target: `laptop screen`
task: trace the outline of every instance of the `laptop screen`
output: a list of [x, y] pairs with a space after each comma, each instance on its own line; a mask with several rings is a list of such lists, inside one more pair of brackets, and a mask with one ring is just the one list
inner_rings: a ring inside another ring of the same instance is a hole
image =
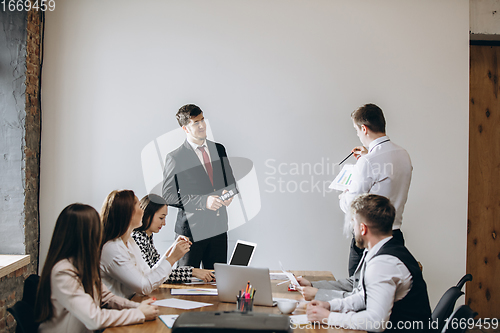
[[229, 265], [248, 266], [250, 263], [255, 249], [257, 244], [244, 241], [238, 240], [233, 251], [230, 261]]

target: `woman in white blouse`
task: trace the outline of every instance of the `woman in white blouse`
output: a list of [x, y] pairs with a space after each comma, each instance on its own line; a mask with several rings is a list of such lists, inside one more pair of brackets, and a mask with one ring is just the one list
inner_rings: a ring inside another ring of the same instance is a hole
[[88, 205], [78, 204], [73, 204], [66, 207], [61, 213], [57, 219], [47, 256], [42, 272], [38, 288], [35, 309], [35, 317], [40, 324], [38, 332], [88, 332], [108, 327], [139, 323], [156, 318], [158, 311], [157, 307], [151, 305], [152, 299], [137, 303], [114, 295], [102, 284], [99, 272], [99, 258], [102, 233], [101, 221], [96, 210]]
[[[141, 250], [143, 258], [150, 267], [153, 267], [161, 257], [154, 245], [153, 238], [153, 233], [158, 233], [165, 224], [165, 219], [168, 213], [168, 207], [166, 201], [160, 196], [154, 194], [150, 194], [143, 197], [140, 201], [140, 206], [144, 213], [142, 219], [142, 225], [133, 231], [132, 237]], [[182, 266], [173, 269], [165, 283], [179, 283], [192, 282], [192, 277], [198, 278], [206, 282], [210, 282], [215, 280], [214, 274], [209, 270], [190, 267], [192, 266]]]
[[140, 207], [138, 199], [132, 190], [112, 191], [107, 197], [102, 208], [101, 215], [104, 227], [104, 235], [100, 266], [102, 279], [105, 285], [115, 294], [130, 299], [136, 293], [147, 295], [160, 286], [168, 277], [172, 269], [173, 264], [181, 258], [189, 251], [191, 243], [185, 236], [179, 236], [173, 244], [151, 269], [143, 259], [139, 248], [131, 236], [133, 230], [142, 225], [143, 211]]

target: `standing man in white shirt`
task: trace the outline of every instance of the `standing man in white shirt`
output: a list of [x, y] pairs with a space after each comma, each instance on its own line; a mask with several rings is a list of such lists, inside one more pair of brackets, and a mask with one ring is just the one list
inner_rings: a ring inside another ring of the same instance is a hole
[[347, 298], [337, 298], [327, 302], [314, 300], [307, 306], [307, 316], [310, 321], [350, 329], [380, 332], [390, 328], [392, 332], [429, 332], [431, 313], [426, 285], [418, 264], [416, 260], [401, 242], [392, 236], [392, 226], [395, 219], [396, 210], [386, 197], [370, 194], [362, 194], [354, 199], [351, 205], [350, 218], [356, 244], [360, 248], [365, 249], [360, 266], [360, 281], [357, 290]]
[[[364, 193], [378, 194], [387, 197], [397, 210], [393, 227], [393, 237], [404, 245], [404, 240], [401, 230], [402, 218], [405, 204], [407, 200], [412, 174], [412, 166], [410, 157], [406, 150], [393, 143], [386, 134], [386, 122], [382, 111], [376, 104], [366, 104], [354, 111], [351, 115], [354, 127], [363, 146], [354, 147], [353, 152], [358, 160], [354, 167], [350, 188], [339, 196], [341, 209], [346, 213], [355, 197]], [[351, 244], [349, 263], [349, 276], [353, 275], [364, 251], [357, 246], [353, 237]]]

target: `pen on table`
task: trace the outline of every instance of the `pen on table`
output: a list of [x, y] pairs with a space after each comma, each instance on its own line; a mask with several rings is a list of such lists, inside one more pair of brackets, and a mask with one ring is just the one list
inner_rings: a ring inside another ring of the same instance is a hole
[[349, 155], [342, 160], [339, 164], [340, 165], [344, 162], [355, 153], [354, 152], [353, 150]]

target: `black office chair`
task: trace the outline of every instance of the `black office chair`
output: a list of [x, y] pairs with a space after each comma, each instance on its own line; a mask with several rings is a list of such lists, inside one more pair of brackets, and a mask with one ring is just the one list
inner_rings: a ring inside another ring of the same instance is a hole
[[32, 306], [34, 309], [37, 290], [40, 277], [36, 274], [32, 274], [24, 281], [24, 285], [23, 294], [22, 300], [26, 302]]
[[35, 316], [34, 311], [36, 295], [39, 281], [39, 275], [33, 274], [26, 279], [24, 283], [23, 296], [22, 300], [15, 303], [13, 307], [7, 309], [13, 316], [17, 323], [16, 333], [36, 333], [39, 325], [35, 321]]
[[38, 325], [35, 321], [34, 314], [34, 310], [32, 306], [26, 302], [21, 300], [15, 303], [13, 307], [6, 309], [11, 313], [15, 319], [17, 323], [16, 333], [36, 333], [38, 329]]
[[468, 320], [472, 319], [478, 315], [478, 313], [473, 311], [468, 305], [462, 305], [450, 316], [447, 325], [443, 328], [442, 333], [465, 333], [469, 326], [470, 326]]
[[439, 301], [431, 315], [432, 320], [435, 321], [437, 320], [439, 333], [443, 328], [445, 324], [446, 319], [449, 318], [452, 313], [455, 306], [457, 299], [465, 293], [461, 290], [467, 281], [472, 281], [472, 274], [467, 274], [461, 278], [457, 285], [450, 288], [446, 291]]

